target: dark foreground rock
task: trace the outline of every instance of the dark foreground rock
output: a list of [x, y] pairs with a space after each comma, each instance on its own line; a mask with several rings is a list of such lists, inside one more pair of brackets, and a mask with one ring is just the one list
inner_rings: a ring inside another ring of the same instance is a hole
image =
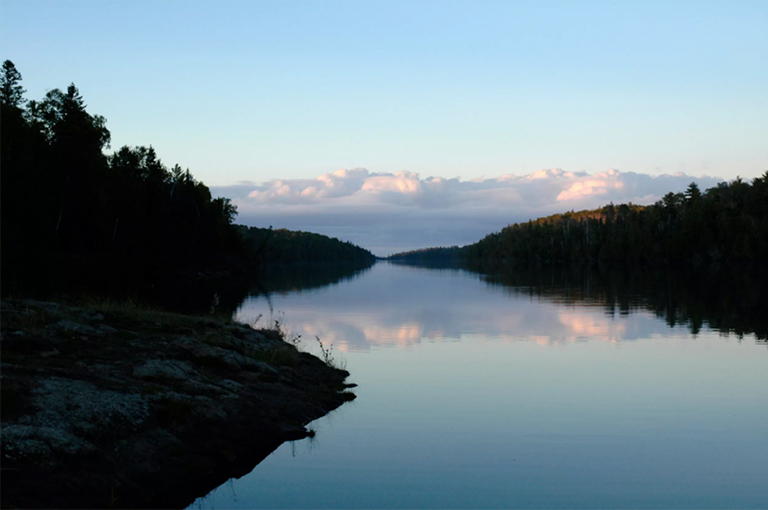
[[244, 325], [201, 318], [106, 306], [88, 309], [34, 301], [2, 302], [2, 400], [2, 473], [0, 503], [5, 508], [183, 508], [231, 477], [245, 474], [284, 441], [306, 437], [305, 425], [354, 398], [345, 382], [348, 372], [330, 367], [310, 354], [299, 352], [275, 331], [258, 331]]

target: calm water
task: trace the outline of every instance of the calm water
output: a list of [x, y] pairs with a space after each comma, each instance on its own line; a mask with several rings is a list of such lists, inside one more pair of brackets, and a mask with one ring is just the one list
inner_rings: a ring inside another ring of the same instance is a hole
[[380, 263], [355, 277], [325, 287], [247, 298], [236, 314], [242, 321], [281, 319], [292, 334], [301, 335], [305, 350], [317, 352], [316, 335], [344, 362], [358, 385], [356, 401], [309, 425], [318, 433], [314, 439], [284, 444], [248, 475], [228, 483], [196, 502], [191, 508], [596, 508], [768, 508], [768, 434], [768, 346], [752, 334], [727, 336], [704, 325], [694, 336], [687, 325], [668, 326], [643, 296], [625, 295], [619, 308], [606, 305], [603, 293], [582, 286], [576, 293], [564, 289], [502, 285], [465, 271], [431, 270]]

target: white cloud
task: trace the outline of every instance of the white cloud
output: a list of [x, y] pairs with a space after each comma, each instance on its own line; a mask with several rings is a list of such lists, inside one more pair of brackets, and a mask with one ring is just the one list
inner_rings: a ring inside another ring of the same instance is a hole
[[375, 175], [368, 177], [363, 184], [361, 190], [373, 193], [382, 192], [390, 192], [401, 193], [407, 195], [415, 194], [423, 192], [422, 182], [418, 174], [404, 171], [393, 174]]
[[597, 179], [591, 179], [576, 182], [572, 184], [570, 188], [559, 193], [556, 199], [558, 201], [572, 201], [582, 199], [592, 195], [606, 195], [611, 188], [616, 189], [623, 189], [624, 183], [620, 181], [613, 181]]
[[231, 198], [239, 210], [238, 222], [250, 225], [313, 231], [351, 241], [382, 255], [404, 250], [435, 246], [461, 245], [473, 242], [509, 224], [559, 212], [594, 208], [610, 203], [652, 204], [668, 192], [682, 192], [694, 180], [702, 190], [716, 185], [721, 179], [709, 177], [694, 177], [683, 174], [653, 176], [611, 169], [601, 173], [570, 172], [559, 169], [544, 169], [525, 175], [512, 175], [463, 181], [459, 179], [432, 176], [424, 178], [415, 172], [373, 173], [362, 167], [326, 173], [314, 179], [276, 180], [260, 184], [246, 183], [212, 189], [214, 194]]

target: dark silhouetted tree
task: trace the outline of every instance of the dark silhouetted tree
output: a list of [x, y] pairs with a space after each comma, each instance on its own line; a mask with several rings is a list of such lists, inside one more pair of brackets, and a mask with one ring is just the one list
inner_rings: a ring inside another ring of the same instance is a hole
[[25, 91], [20, 84], [22, 78], [21, 74], [10, 60], [5, 60], [2, 66], [2, 74], [0, 77], [0, 103], [4, 106], [8, 107], [21, 108], [25, 101], [23, 96]]
[[242, 242], [232, 222], [237, 211], [227, 198], [212, 198], [207, 187], [179, 168], [168, 171], [151, 147], [122, 148], [109, 157], [104, 154], [111, 138], [104, 117], [90, 114], [78, 89], [72, 84], [64, 91], [54, 88], [39, 101], [24, 102], [21, 76], [12, 63], [6, 62], [3, 68], [2, 93], [2, 199], [3, 293], [25, 293], [38, 286], [71, 290], [91, 284], [107, 288], [119, 288], [127, 285], [150, 286], [169, 275], [189, 275], [220, 268], [223, 263], [243, 259]]

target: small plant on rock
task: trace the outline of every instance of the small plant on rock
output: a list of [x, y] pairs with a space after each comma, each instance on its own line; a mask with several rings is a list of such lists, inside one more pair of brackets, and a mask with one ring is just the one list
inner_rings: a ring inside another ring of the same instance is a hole
[[315, 336], [320, 348], [321, 354], [321, 358], [328, 367], [344, 370], [346, 363], [338, 361], [333, 352], [333, 344], [329, 344], [327, 349], [319, 337]]
[[297, 334], [291, 338], [289, 339], [289, 343], [294, 346], [297, 350], [302, 350], [300, 349], [301, 339], [301, 335]]

